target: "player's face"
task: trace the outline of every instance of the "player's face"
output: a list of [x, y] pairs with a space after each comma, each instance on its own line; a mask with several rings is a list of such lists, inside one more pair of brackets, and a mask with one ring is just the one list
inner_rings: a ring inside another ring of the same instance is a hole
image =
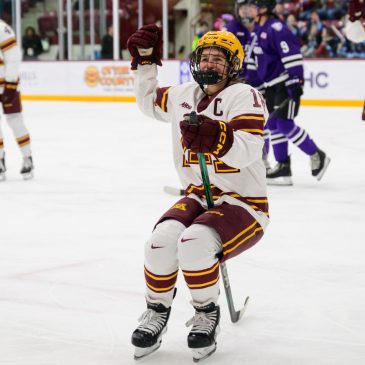
[[200, 70], [203, 71], [213, 70], [217, 71], [221, 78], [225, 79], [228, 73], [228, 63], [226, 57], [222, 51], [217, 48], [213, 47], [208, 47], [203, 49], [201, 56], [200, 63]]
[[254, 22], [254, 18], [251, 16], [250, 5], [246, 4], [242, 5], [241, 5], [239, 9], [239, 14], [242, 24], [247, 27], [252, 27]]
[[249, 16], [255, 20], [257, 20], [258, 19], [259, 11], [257, 6], [253, 4], [252, 4], [248, 6], [248, 12]]
[[249, 16], [249, 11], [250, 5], [246, 4], [243, 4], [242, 6], [241, 4], [238, 10], [238, 11], [240, 18], [244, 18], [248, 16]]

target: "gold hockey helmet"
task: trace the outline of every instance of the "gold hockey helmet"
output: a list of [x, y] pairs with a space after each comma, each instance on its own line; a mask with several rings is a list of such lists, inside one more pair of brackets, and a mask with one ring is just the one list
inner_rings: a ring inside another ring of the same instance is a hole
[[234, 79], [238, 77], [243, 65], [244, 53], [241, 43], [233, 33], [226, 31], [210, 31], [203, 35], [199, 40], [196, 47], [191, 56], [190, 61], [190, 68], [195, 81], [201, 84], [213, 84], [222, 80], [222, 77], [214, 78], [216, 77], [211, 78], [201, 77], [205, 75], [205, 72], [201, 71], [199, 65], [202, 52], [204, 48], [212, 47], [220, 49], [225, 55], [229, 65], [229, 68], [227, 77], [230, 79]]

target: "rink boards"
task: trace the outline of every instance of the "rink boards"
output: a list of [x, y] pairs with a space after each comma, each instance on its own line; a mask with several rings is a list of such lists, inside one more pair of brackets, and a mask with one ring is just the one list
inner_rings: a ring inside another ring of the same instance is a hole
[[[85, 101], [96, 102], [100, 101], [121, 102], [134, 102], [134, 75], [129, 66], [129, 61], [73, 61], [69, 62], [22, 62], [21, 83], [22, 96], [24, 100], [63, 101]], [[365, 60], [305, 60], [305, 90], [301, 105], [310, 106], [362, 106], [365, 95]], [[159, 86], [171, 86], [191, 80], [188, 60], [170, 60], [163, 62], [163, 68], [159, 68]]]

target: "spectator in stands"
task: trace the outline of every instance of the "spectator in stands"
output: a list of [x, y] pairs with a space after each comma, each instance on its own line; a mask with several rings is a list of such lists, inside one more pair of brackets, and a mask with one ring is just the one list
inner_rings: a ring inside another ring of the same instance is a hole
[[316, 51], [318, 47], [321, 42], [321, 38], [318, 37], [319, 32], [318, 31], [317, 24], [312, 24], [309, 33], [307, 37], [307, 42], [301, 48], [301, 52], [303, 55], [303, 57], [315, 57], [316, 55]]
[[[322, 23], [318, 14], [317, 11], [313, 10], [310, 15], [310, 20], [306, 24], [306, 29], [303, 34], [303, 43], [308, 45], [309, 49], [313, 50], [313, 47], [317, 48], [322, 41], [322, 31], [324, 27], [323, 23]], [[304, 52], [304, 56], [310, 57], [314, 57], [311, 55], [306, 54], [306, 50]]]
[[324, 27], [323, 23], [322, 23], [319, 15], [317, 11], [315, 10], [313, 10], [310, 15], [310, 20], [309, 22], [310, 26], [314, 24], [315, 24], [319, 33], [320, 34], [321, 34]]
[[209, 31], [209, 25], [206, 21], [202, 20], [201, 20], [198, 25], [198, 27], [192, 43], [192, 51], [194, 51], [197, 45], [199, 40], [203, 35]]
[[213, 29], [217, 31], [225, 31], [227, 30], [226, 25], [234, 19], [234, 17], [232, 14], [226, 13], [224, 14], [223, 14], [216, 19], [213, 24]]
[[43, 53], [43, 48], [40, 36], [38, 34], [37, 35], [34, 27], [28, 26], [25, 31], [25, 34], [22, 40], [23, 54], [23, 58], [26, 60], [32, 60], [37, 59], [39, 55]]
[[346, 10], [347, 2], [344, 0], [321, 0], [322, 6], [318, 7], [318, 12], [320, 15], [322, 19], [333, 20], [339, 19], [346, 14]]
[[316, 9], [318, 1], [312, 0], [300, 0], [300, 6], [299, 19], [302, 20], [309, 20], [311, 16], [311, 13]]
[[321, 58], [333, 58], [337, 56], [337, 50], [339, 46], [339, 40], [335, 35], [333, 31], [330, 27], [324, 27], [322, 31], [322, 41], [320, 45], [318, 47], [315, 53], [315, 56]]
[[301, 32], [297, 24], [297, 20], [294, 14], [289, 14], [287, 18], [287, 25], [290, 31], [291, 31], [299, 40], [302, 36]]
[[107, 34], [103, 36], [102, 40], [101, 51], [101, 58], [104, 59], [114, 59], [114, 55], [113, 36], [113, 25], [109, 26], [107, 30]]

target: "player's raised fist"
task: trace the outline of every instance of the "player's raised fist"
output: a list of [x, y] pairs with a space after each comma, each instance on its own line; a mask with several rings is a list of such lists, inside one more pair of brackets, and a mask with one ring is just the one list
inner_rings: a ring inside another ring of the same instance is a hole
[[140, 28], [133, 34], [129, 38], [127, 42], [127, 47], [132, 57], [131, 66], [132, 70], [136, 70], [138, 64], [142, 65], [154, 63], [162, 67], [161, 58], [162, 60], [162, 29], [154, 24], [150, 24]]
[[225, 122], [211, 119], [209, 117], [202, 115], [198, 115], [198, 124], [192, 124], [187, 120], [180, 121], [180, 128], [182, 136], [182, 142], [185, 147], [196, 153], [210, 153], [218, 157], [225, 155], [232, 146], [234, 137], [233, 136], [233, 130], [231, 126]]

